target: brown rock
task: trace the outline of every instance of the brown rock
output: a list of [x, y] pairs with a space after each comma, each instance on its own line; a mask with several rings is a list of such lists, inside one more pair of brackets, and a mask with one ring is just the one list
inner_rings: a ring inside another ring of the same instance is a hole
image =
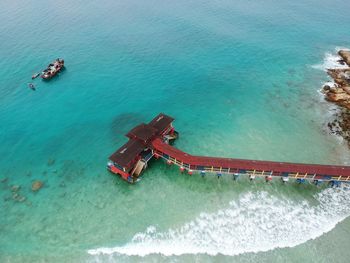
[[334, 102], [350, 100], [350, 95], [344, 92], [342, 93], [328, 93], [326, 99], [327, 97], [327, 100]]
[[350, 110], [350, 101], [341, 101], [337, 102], [337, 104], [349, 110]]
[[38, 180], [39, 181], [34, 181], [32, 184], [32, 191], [38, 191], [41, 187], [42, 189], [43, 183], [42, 182]]
[[346, 92], [342, 89], [344, 88], [339, 87], [335, 87], [337, 88], [332, 89], [332, 92], [338, 94], [344, 93]]
[[334, 79], [334, 80], [337, 84], [341, 86], [344, 85], [344, 81], [341, 77], [340, 79], [338, 75], [337, 78]]
[[350, 66], [350, 51], [348, 50], [340, 50], [338, 53], [346, 63]]
[[328, 75], [334, 79], [336, 79], [338, 74], [337, 74], [335, 69], [328, 69], [327, 71]]
[[333, 78], [334, 82], [340, 86], [348, 85], [349, 81], [350, 68], [347, 69], [328, 69], [327, 72], [330, 77]]
[[346, 93], [350, 95], [350, 86], [343, 86], [342, 88]]

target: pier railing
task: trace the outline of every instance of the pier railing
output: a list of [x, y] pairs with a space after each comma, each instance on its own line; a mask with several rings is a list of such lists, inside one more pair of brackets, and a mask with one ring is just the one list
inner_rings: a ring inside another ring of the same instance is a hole
[[[225, 174], [236, 176], [243, 175], [247, 175], [251, 178], [260, 177], [270, 178], [274, 177], [287, 178], [292, 178], [301, 181], [312, 181], [319, 182], [323, 181], [328, 182], [350, 182], [350, 167], [345, 166], [301, 164], [265, 161], [247, 160], [224, 158], [210, 157], [194, 156], [181, 151], [167, 144], [160, 139], [156, 139], [152, 144], [155, 157], [162, 158], [170, 165], [174, 164], [178, 166], [182, 172], [187, 171], [190, 175], [195, 171], [200, 173], [202, 175], [209, 173], [217, 174], [219, 177]], [[260, 169], [266, 167], [268, 169]], [[212, 161], [213, 165], [210, 165]]]

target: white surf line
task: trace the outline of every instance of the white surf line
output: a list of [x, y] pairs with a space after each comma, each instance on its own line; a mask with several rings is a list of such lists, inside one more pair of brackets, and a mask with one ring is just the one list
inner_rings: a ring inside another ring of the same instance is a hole
[[314, 207], [308, 201], [297, 202], [272, 196], [265, 192], [243, 194], [238, 200], [231, 201], [228, 208], [212, 213], [203, 213], [193, 220], [176, 229], [170, 229], [164, 232], [160, 232], [153, 226], [149, 226], [146, 231], [135, 235], [130, 242], [122, 246], [110, 247], [103, 247], [86, 251], [91, 255], [112, 254], [143, 256], [151, 254], [161, 254], [166, 256], [188, 254], [205, 254], [214, 255], [221, 254], [231, 256], [249, 252], [258, 252], [271, 250], [276, 248], [293, 247], [312, 239], [314, 239], [331, 230], [340, 222], [350, 215], [350, 200], [349, 187], [345, 186], [341, 188], [325, 189], [314, 197], [320, 202]]
[[341, 58], [337, 53], [338, 51], [342, 49], [343, 48], [337, 47], [334, 53], [326, 52], [324, 56], [323, 63], [321, 64], [312, 65], [311, 67], [318, 70], [327, 71], [327, 69], [341, 69], [348, 68], [348, 65], [345, 64], [343, 65], [338, 62]]

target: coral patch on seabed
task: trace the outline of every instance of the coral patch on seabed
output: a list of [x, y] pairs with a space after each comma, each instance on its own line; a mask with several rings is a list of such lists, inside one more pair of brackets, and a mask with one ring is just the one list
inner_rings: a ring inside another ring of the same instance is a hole
[[37, 191], [42, 188], [43, 184], [41, 181], [34, 181], [32, 184], [32, 191], [36, 192]]

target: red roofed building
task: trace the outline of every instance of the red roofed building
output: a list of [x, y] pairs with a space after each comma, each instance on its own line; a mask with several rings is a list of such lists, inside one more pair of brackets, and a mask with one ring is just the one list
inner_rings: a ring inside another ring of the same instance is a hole
[[114, 153], [109, 158], [108, 169], [112, 172], [121, 175], [122, 178], [132, 183], [136, 181], [142, 172], [147, 166], [148, 161], [153, 157], [153, 151], [151, 147], [150, 148], [152, 141], [158, 138], [168, 143], [172, 140], [176, 138], [176, 133], [172, 125], [174, 119], [162, 113], [157, 116], [148, 124], [143, 123], [130, 130], [126, 135], [130, 140], [122, 146]]
[[322, 181], [337, 182], [350, 182], [350, 166], [345, 166], [310, 164], [305, 164], [252, 160], [201, 156], [191, 155], [173, 147], [169, 143], [176, 139], [178, 135], [172, 124], [174, 119], [164, 114], [160, 114], [147, 124], [142, 123], [134, 128], [126, 135], [130, 140], [109, 157], [108, 169], [112, 172], [121, 175], [121, 177], [131, 183], [135, 182], [146, 167], [148, 162], [153, 156], [165, 159], [168, 164], [174, 164], [179, 166], [181, 172], [188, 170], [188, 174], [192, 174], [194, 170], [199, 172], [203, 175], [207, 172], [212, 173], [216, 173], [220, 178], [223, 173], [236, 175], [241, 174], [248, 174], [252, 179], [256, 176], [262, 176], [266, 177], [266, 182], [272, 180], [272, 177], [281, 177], [284, 183], [290, 177], [301, 181], [312, 180], [318, 183]]

